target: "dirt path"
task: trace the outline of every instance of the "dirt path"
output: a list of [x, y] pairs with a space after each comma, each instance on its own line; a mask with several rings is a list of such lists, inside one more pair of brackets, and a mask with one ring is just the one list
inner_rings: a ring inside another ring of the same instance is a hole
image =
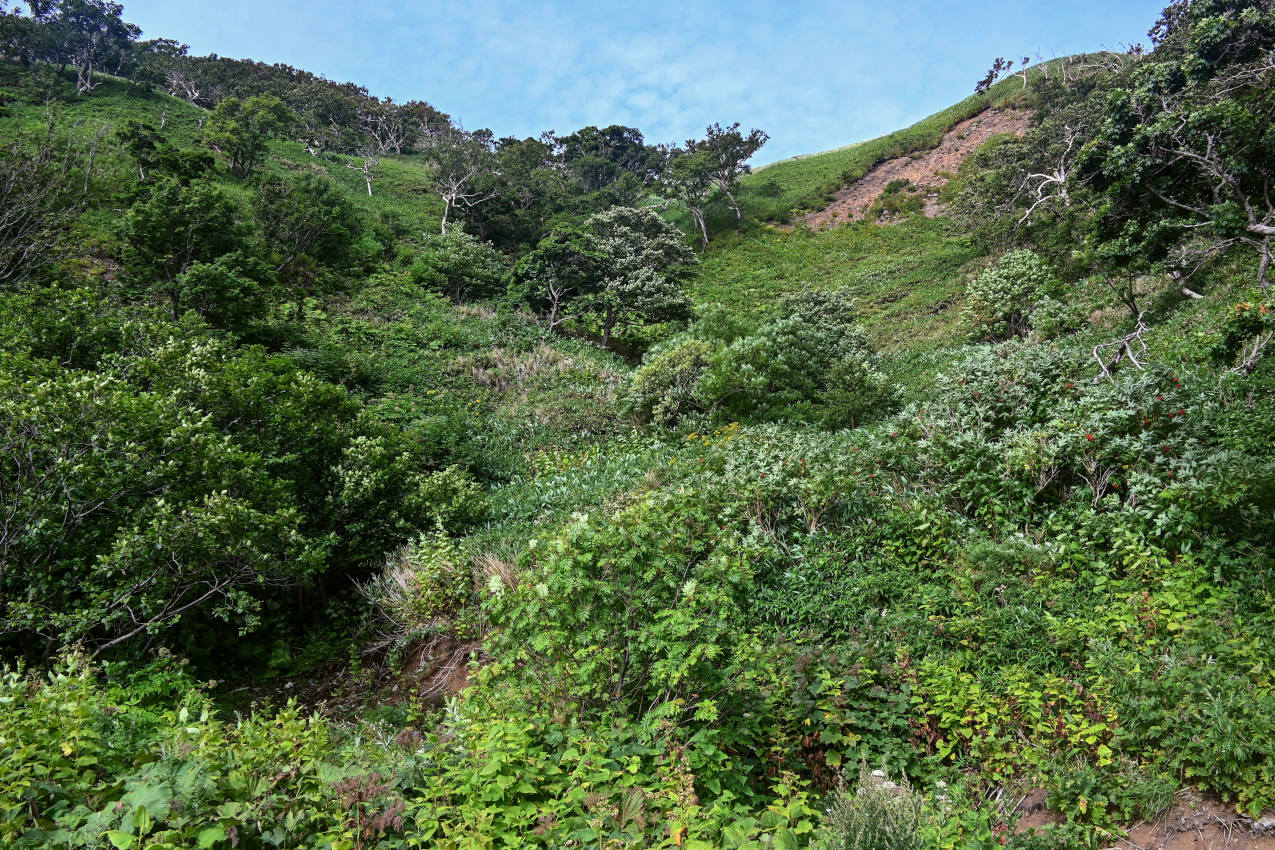
[[827, 208], [806, 214], [798, 221], [813, 229], [820, 229], [862, 219], [867, 210], [891, 181], [903, 179], [918, 187], [926, 197], [925, 214], [932, 217], [941, 212], [936, 193], [949, 181], [945, 174], [954, 174], [964, 159], [990, 137], [1006, 133], [1023, 134], [1027, 128], [1031, 114], [1029, 110], [988, 109], [978, 115], [956, 124], [934, 149], [885, 161], [873, 167], [862, 178], [838, 192], [835, 199]]

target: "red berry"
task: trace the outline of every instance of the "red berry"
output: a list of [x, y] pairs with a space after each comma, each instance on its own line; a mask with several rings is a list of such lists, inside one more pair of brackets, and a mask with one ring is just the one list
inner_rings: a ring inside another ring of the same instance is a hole
[[1094, 434], [1088, 433], [1090, 434], [1086, 434], [1086, 436], [1087, 440], [1092, 441], [1095, 439], [1093, 435]]

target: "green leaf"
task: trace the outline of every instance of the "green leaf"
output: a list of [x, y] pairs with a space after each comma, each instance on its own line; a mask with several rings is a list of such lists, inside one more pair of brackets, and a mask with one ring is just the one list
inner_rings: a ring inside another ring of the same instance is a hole
[[197, 847], [201, 850], [207, 850], [216, 844], [227, 839], [227, 834], [225, 829], [222, 825], [217, 825], [200, 831], [197, 836]]
[[798, 850], [799, 846], [799, 840], [796, 833], [787, 828], [782, 828], [775, 833], [773, 844], [775, 850]]
[[118, 830], [110, 830], [105, 833], [107, 838], [117, 850], [131, 850], [134, 846], [136, 840], [133, 836]]

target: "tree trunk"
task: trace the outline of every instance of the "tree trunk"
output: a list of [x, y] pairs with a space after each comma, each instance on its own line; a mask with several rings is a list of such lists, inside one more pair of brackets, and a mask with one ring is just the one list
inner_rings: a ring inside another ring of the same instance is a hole
[[561, 304], [561, 295], [551, 290], [550, 293], [550, 303], [549, 328], [551, 332], [555, 329], [559, 322], [558, 315]]
[[701, 207], [692, 206], [690, 209], [694, 220], [700, 230], [702, 242], [702, 247], [706, 250], [709, 246], [709, 240], [706, 228], [705, 219], [703, 211]]
[[1259, 287], [1264, 289], [1269, 288], [1268, 274], [1272, 260], [1271, 243], [1271, 237], [1268, 236], [1263, 240], [1257, 280]]
[[734, 194], [728, 190], [724, 190], [729, 200], [731, 209], [736, 213], [737, 222], [742, 221], [742, 214], [736, 198]]
[[603, 315], [603, 327], [602, 344], [604, 348], [609, 348], [612, 331], [616, 323], [616, 319], [613, 309], [608, 307]]

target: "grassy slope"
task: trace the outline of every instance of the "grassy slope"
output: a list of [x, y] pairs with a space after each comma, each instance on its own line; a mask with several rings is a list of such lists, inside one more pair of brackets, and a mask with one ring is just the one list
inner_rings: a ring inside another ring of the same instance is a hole
[[866, 329], [881, 347], [890, 351], [899, 347], [928, 348], [960, 337], [959, 311], [966, 271], [976, 265], [982, 253], [942, 220], [917, 217], [897, 225], [854, 225], [813, 233], [802, 230], [785, 233], [773, 230], [740, 239], [737, 243], [712, 252], [704, 258], [693, 285], [694, 298], [701, 303], [720, 302], [750, 314], [765, 313], [781, 293], [796, 289], [845, 290], [856, 297]]
[[934, 147], [951, 127], [991, 106], [1002, 106], [1017, 102], [1021, 98], [1022, 84], [1017, 78], [1010, 78], [997, 84], [984, 94], [974, 95], [907, 128], [870, 140], [825, 152], [781, 161], [760, 168], [741, 180], [741, 205], [745, 214], [761, 220], [788, 221], [793, 210], [821, 208], [843, 186], [860, 178], [877, 162]]
[[[696, 303], [722, 303], [752, 315], [765, 313], [783, 291], [808, 288], [846, 290], [856, 297], [866, 329], [883, 350], [925, 352], [961, 341], [960, 306], [966, 274], [981, 267], [982, 253], [946, 223], [917, 217], [894, 227], [865, 224], [812, 233], [800, 229], [789, 233], [766, 229], [746, 235], [723, 237], [705, 256], [691, 287]], [[745, 214], [756, 220], [788, 221], [795, 210], [821, 208], [843, 186], [858, 179], [880, 161], [936, 146], [951, 127], [987, 108], [1022, 102], [1022, 81], [1013, 77], [895, 133], [827, 152], [781, 161], [764, 167], [743, 179], [740, 197]]]
[[[318, 171], [329, 175], [370, 222], [392, 222], [405, 237], [387, 250], [386, 272], [371, 280], [347, 281], [345, 294], [334, 295], [308, 317], [308, 334], [326, 348], [296, 354], [327, 377], [345, 382], [388, 420], [433, 424], [442, 431], [462, 430], [470, 452], [482, 456], [487, 473], [521, 476], [535, 466], [575, 462], [558, 460], [628, 427], [613, 409], [616, 391], [628, 369], [622, 359], [585, 341], [550, 334], [528, 315], [500, 315], [488, 305], [454, 305], [408, 284], [399, 273], [414, 260], [419, 235], [438, 231], [443, 206], [428, 184], [428, 167], [419, 156], [384, 157], [378, 166], [370, 198], [361, 173], [345, 166], [360, 160], [338, 155], [310, 156], [298, 142], [276, 141], [255, 180], [290, 171]], [[0, 64], [0, 88], [17, 98], [0, 113], [0, 140], [21, 136], [30, 141], [43, 137], [51, 113], [59, 146], [82, 152], [102, 126], [110, 128], [99, 144], [85, 210], [73, 238], [86, 245], [84, 271], [94, 276], [107, 266], [98, 261], [119, 256], [117, 188], [136, 179], [133, 160], [117, 146], [110, 131], [131, 119], [164, 126], [174, 142], [195, 147], [205, 110], [178, 99], [106, 77], [90, 97], [77, 97], [63, 80], [46, 112], [44, 90], [26, 70]], [[246, 213], [257, 195], [253, 186], [230, 176], [219, 165], [213, 179]]]

